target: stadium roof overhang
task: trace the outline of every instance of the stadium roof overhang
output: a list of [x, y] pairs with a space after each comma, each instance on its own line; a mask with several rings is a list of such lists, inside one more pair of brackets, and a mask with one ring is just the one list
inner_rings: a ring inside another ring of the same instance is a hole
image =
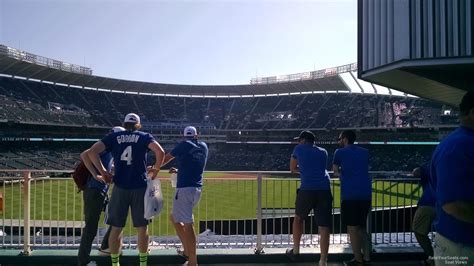
[[216, 86], [208, 85], [188, 85], [168, 84], [125, 80], [78, 73], [70, 72], [32, 63], [24, 60], [20, 60], [4, 55], [0, 54], [0, 74], [55, 83], [88, 88], [149, 94], [174, 95], [207, 96], [220, 96], [263, 95], [282, 94], [306, 92], [321, 91], [351, 91], [338, 74], [333, 74], [318, 78], [270, 82], [263, 84], [235, 85], [220, 85]]
[[454, 106], [458, 105], [466, 91], [474, 89], [474, 58], [457, 58], [455, 59], [438, 59], [416, 60], [402, 60], [380, 67], [363, 72], [359, 69], [359, 78], [369, 82], [396, 89], [417, 96], [447, 103]]

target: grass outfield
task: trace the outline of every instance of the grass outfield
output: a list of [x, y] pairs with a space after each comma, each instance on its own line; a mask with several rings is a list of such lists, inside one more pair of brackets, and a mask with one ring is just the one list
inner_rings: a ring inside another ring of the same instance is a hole
[[[196, 221], [205, 220], [237, 219], [256, 218], [257, 200], [257, 182], [254, 174], [206, 173], [204, 186], [201, 200], [194, 213]], [[49, 179], [40, 181], [32, 182], [31, 191], [31, 220], [43, 220], [78, 221], [82, 220], [82, 193], [76, 193], [77, 189], [72, 179], [64, 180]], [[380, 207], [384, 206], [389, 207], [411, 205], [416, 204], [421, 192], [418, 184], [388, 181], [375, 181], [373, 185], [373, 207]], [[263, 182], [262, 191], [262, 208], [289, 209], [294, 208], [296, 189], [299, 184], [298, 179], [290, 178], [266, 177]], [[174, 188], [171, 188], [167, 173], [159, 173], [162, 183], [162, 191], [165, 199], [163, 212], [153, 222], [150, 229], [152, 235], [175, 235], [174, 230], [168, 220], [168, 215], [171, 211], [172, 198], [174, 194]], [[4, 197], [4, 210], [0, 215], [0, 222], [4, 219], [22, 219], [23, 215], [22, 191], [20, 184], [4, 184], [0, 189]], [[340, 208], [340, 189], [338, 180], [333, 180], [331, 188], [334, 200], [334, 208]], [[127, 221], [125, 233], [135, 232]], [[104, 226], [101, 221], [100, 225]]]

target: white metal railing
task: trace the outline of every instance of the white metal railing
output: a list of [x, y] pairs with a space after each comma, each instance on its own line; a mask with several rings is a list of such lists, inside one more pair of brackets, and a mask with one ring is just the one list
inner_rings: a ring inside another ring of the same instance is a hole
[[[202, 199], [194, 211], [196, 228], [198, 232], [198, 246], [202, 248], [229, 247], [254, 248], [258, 254], [265, 247], [286, 247], [292, 244], [291, 225], [294, 209], [294, 203], [299, 180], [296, 175], [292, 175], [288, 172], [269, 172], [253, 171], [217, 172], [207, 171], [205, 175]], [[0, 170], [0, 191], [2, 202], [0, 216], [0, 240], [3, 247], [22, 248], [25, 255], [29, 254], [32, 248], [75, 248], [79, 246], [83, 222], [83, 205], [82, 194], [78, 192], [71, 177], [54, 177], [59, 174], [70, 175], [71, 171], [33, 170]], [[368, 225], [374, 244], [416, 243], [410, 225], [414, 212], [413, 208], [422, 192], [417, 179], [401, 178], [373, 178], [373, 208]], [[160, 172], [165, 203], [163, 213], [149, 225], [151, 248], [171, 248], [180, 244], [168, 219], [174, 194], [166, 173]], [[332, 224], [331, 244], [348, 244], [347, 236], [340, 220], [339, 180], [331, 179], [331, 187], [334, 200]], [[313, 225], [313, 216], [310, 215], [302, 241], [303, 246], [318, 245], [317, 229]], [[136, 237], [129, 218], [125, 229], [124, 248], [136, 246]], [[107, 226], [100, 222], [95, 245], [99, 245]], [[399, 175], [401, 172], [376, 172], [388, 176]]]

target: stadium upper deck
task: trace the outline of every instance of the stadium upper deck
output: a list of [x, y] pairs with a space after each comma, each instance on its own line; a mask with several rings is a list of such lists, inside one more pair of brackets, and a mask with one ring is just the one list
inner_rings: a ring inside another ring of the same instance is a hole
[[[50, 82], [79, 88], [98, 89], [120, 92], [129, 92], [147, 95], [191, 96], [228, 97], [236, 97], [246, 95], [261, 96], [294, 93], [336, 91], [351, 92], [351, 86], [358, 87], [359, 91], [364, 92], [362, 81], [356, 79], [353, 72], [357, 71], [357, 63], [331, 68], [302, 73], [279, 76], [256, 78], [252, 79], [249, 85], [190, 85], [168, 84], [126, 80], [92, 75], [92, 69], [36, 55], [0, 44], [0, 74], [16, 77], [21, 77], [33, 80]], [[369, 85], [369, 89], [377, 93], [376, 86]], [[389, 89], [387, 94], [393, 93]], [[346, 73], [347, 79], [342, 75]]]

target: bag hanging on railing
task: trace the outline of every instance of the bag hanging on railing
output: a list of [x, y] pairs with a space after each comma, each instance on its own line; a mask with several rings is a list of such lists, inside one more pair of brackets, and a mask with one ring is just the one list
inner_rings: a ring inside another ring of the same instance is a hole
[[156, 216], [162, 211], [163, 205], [163, 197], [161, 189], [161, 184], [157, 176], [154, 180], [147, 178], [147, 187], [145, 192], [144, 201], [144, 218], [147, 220], [153, 219]]

